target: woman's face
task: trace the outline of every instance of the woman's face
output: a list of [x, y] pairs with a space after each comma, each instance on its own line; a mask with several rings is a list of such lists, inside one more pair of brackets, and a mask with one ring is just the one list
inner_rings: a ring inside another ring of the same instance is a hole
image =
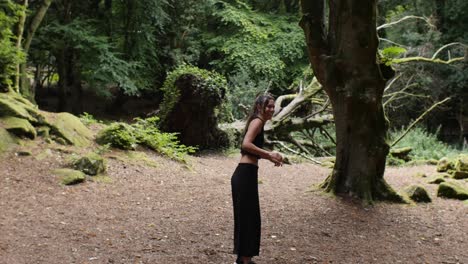
[[275, 108], [275, 101], [272, 99], [270, 99], [263, 110], [263, 118], [266, 120], [270, 120], [273, 116]]

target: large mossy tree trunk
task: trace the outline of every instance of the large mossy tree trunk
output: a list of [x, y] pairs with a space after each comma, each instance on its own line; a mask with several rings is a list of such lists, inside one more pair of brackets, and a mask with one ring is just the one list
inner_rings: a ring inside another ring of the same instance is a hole
[[383, 91], [387, 80], [393, 72], [377, 61], [378, 36], [376, 30], [376, 0], [332, 0], [328, 1], [329, 7], [328, 31], [325, 25], [325, 0], [312, 1], [308, 0], [301, 0], [303, 15], [300, 25], [305, 31], [310, 61], [315, 74], [329, 96], [332, 105], [336, 129], [336, 160], [334, 168], [331, 174], [322, 185], [328, 191], [347, 196], [356, 197], [367, 203], [371, 203], [375, 200], [388, 200], [401, 201], [400, 197], [387, 184], [383, 178], [389, 146], [386, 142], [387, 123], [382, 104]]

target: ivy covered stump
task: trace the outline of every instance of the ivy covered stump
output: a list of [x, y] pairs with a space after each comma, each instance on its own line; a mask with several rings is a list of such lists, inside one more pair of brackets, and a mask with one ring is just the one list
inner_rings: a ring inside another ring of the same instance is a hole
[[179, 139], [182, 144], [190, 146], [195, 146], [199, 149], [209, 149], [225, 147], [229, 145], [228, 135], [218, 128], [218, 119], [220, 110], [226, 94], [226, 81], [224, 77], [216, 73], [197, 68], [193, 66], [183, 65], [169, 74], [163, 86], [164, 98], [161, 108], [160, 115], [161, 121], [160, 126], [163, 131], [179, 133]]

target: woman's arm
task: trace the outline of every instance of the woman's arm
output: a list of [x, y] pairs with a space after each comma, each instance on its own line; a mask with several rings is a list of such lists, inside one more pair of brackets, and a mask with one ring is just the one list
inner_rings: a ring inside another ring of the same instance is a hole
[[267, 159], [275, 163], [282, 163], [282, 157], [279, 153], [275, 152], [270, 152], [258, 147], [253, 144], [255, 138], [260, 132], [264, 124], [262, 120], [258, 118], [254, 118], [250, 123], [247, 130], [242, 143], [242, 149], [248, 152], [259, 156], [262, 158]]

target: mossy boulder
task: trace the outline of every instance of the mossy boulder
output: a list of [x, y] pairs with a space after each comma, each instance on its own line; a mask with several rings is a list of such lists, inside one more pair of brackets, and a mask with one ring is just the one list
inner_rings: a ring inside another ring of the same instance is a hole
[[2, 127], [0, 127], [0, 153], [5, 151], [12, 145], [17, 143], [17, 142], [13, 136], [5, 129]]
[[444, 157], [440, 159], [437, 164], [437, 171], [440, 172], [445, 172], [449, 170], [453, 170], [455, 166], [454, 162], [450, 160], [446, 157]]
[[0, 116], [10, 116], [25, 119], [33, 123], [40, 123], [44, 121], [44, 117], [36, 107], [32, 103], [18, 95], [14, 93], [0, 93]]
[[34, 139], [37, 135], [35, 128], [34, 128], [28, 120], [22, 118], [12, 117], [6, 117], [0, 119], [0, 122], [5, 129], [11, 133], [19, 137], [27, 137], [31, 139]]
[[72, 167], [75, 169], [80, 171], [88, 175], [94, 176], [103, 173], [105, 173], [106, 169], [106, 163], [103, 157], [102, 157], [97, 154], [93, 153], [92, 153], [87, 154], [87, 155], [74, 160], [72, 163]]
[[390, 154], [394, 157], [398, 159], [400, 159], [406, 161], [406, 162], [411, 160], [409, 154], [412, 150], [412, 148], [410, 147], [402, 147], [404, 148], [400, 148], [392, 149], [390, 150]]
[[447, 198], [455, 199], [464, 200], [468, 199], [468, 189], [457, 183], [453, 182], [444, 182], [440, 184], [437, 192], [437, 196]]
[[425, 188], [422, 187], [417, 185], [412, 185], [405, 189], [405, 191], [411, 200], [415, 201], [416, 202], [426, 202], [424, 203], [430, 202], [432, 201], [428, 193]]
[[54, 174], [60, 177], [61, 183], [64, 185], [71, 185], [80, 183], [85, 181], [86, 177], [84, 173], [80, 171], [71, 169], [57, 169], [53, 171]]
[[457, 156], [455, 163], [455, 170], [458, 171], [463, 172], [467, 172], [468, 174], [468, 155], [462, 155], [464, 154]]
[[36, 128], [37, 134], [37, 135], [42, 137], [45, 138], [49, 138], [50, 136], [50, 127], [45, 126], [41, 126]]
[[464, 171], [454, 171], [452, 175], [453, 179], [458, 179], [456, 180], [464, 179], [468, 179], [468, 172]]
[[443, 177], [441, 176], [436, 176], [432, 177], [431, 179], [429, 179], [428, 183], [431, 184], [439, 184], [446, 181], [447, 180]]
[[51, 134], [55, 135], [56, 137], [61, 138], [68, 144], [77, 146], [81, 147], [85, 147], [90, 145], [93, 138], [92, 132], [81, 122], [79, 118], [71, 114], [67, 113], [60, 113], [56, 114], [51, 114], [47, 115], [47, 121], [51, 127]]

